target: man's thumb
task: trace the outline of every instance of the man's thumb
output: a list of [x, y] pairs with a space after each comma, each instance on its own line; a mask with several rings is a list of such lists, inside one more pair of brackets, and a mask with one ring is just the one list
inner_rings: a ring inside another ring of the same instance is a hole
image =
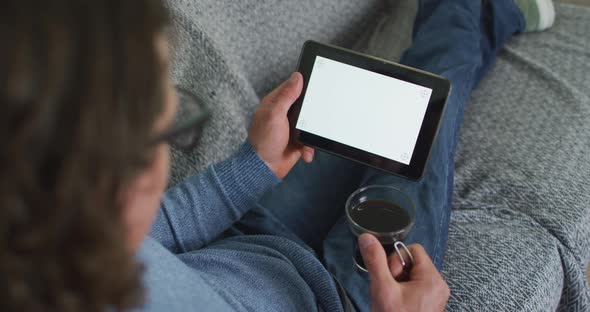
[[358, 242], [361, 253], [372, 283], [376, 283], [378, 287], [381, 285], [385, 286], [386, 284], [396, 283], [389, 269], [386, 253], [379, 241], [371, 234], [362, 234], [359, 238]]
[[303, 85], [303, 78], [300, 72], [294, 72], [288, 80], [283, 83], [276, 89], [270, 94], [271, 105], [280, 107], [279, 108], [280, 113], [285, 115], [291, 106], [297, 99], [300, 95], [302, 91]]

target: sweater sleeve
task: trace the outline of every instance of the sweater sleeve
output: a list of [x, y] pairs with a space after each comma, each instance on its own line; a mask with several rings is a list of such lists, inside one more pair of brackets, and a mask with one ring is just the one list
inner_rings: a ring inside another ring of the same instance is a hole
[[170, 189], [164, 194], [161, 205], [149, 235], [158, 241], [166, 248], [175, 253], [179, 253], [198, 249], [210, 242], [242, 217], [249, 209], [255, 205], [264, 193], [274, 186], [280, 181], [256, 153], [247, 140], [234, 155], [225, 161], [209, 167], [206, 171], [191, 177]]

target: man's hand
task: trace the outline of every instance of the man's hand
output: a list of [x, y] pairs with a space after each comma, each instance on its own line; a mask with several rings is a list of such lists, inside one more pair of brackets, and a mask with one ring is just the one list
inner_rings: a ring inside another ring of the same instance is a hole
[[359, 239], [359, 246], [366, 266], [369, 272], [370, 279], [371, 311], [443, 311], [450, 295], [450, 289], [437, 270], [429, 256], [421, 245], [415, 244], [407, 246], [414, 258], [414, 265], [409, 274], [409, 280], [405, 282], [396, 281], [402, 272], [402, 264], [396, 253], [388, 259], [383, 248], [377, 239], [369, 234], [363, 234]]
[[274, 173], [281, 179], [285, 177], [301, 156], [308, 164], [313, 160], [314, 152], [312, 148], [301, 146], [295, 146], [289, 142], [289, 122], [287, 118], [287, 113], [290, 107], [300, 95], [303, 87], [303, 76], [296, 71], [288, 80], [284, 82], [264, 98], [254, 114], [248, 138], [255, 151], [265, 162]]

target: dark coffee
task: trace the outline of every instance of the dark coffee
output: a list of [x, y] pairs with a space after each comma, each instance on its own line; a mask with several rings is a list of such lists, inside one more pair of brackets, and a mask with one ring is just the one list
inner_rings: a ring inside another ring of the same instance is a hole
[[373, 232], [384, 233], [400, 231], [409, 225], [411, 221], [409, 216], [405, 209], [391, 202], [383, 200], [367, 200], [353, 207], [350, 211], [350, 216], [353, 221], [363, 228]]

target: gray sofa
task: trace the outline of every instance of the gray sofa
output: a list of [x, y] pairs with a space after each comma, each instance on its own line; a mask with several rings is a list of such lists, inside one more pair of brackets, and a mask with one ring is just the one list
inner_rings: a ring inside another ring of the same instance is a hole
[[[451, 288], [451, 296], [447, 309], [453, 311], [590, 311], [590, 292], [585, 273], [590, 254], [590, 9], [558, 4], [556, 24], [550, 31], [516, 37], [501, 54], [491, 72], [474, 93], [466, 111], [456, 163], [455, 191], [448, 245], [443, 274]], [[213, 115], [195, 149], [190, 151], [173, 150], [172, 184], [214, 162], [224, 159], [245, 139], [251, 114], [263, 96], [294, 70], [301, 44], [308, 39], [335, 43], [396, 61], [408, 45], [416, 6], [413, 1], [343, 0], [299, 1], [263, 0], [169, 0], [175, 23], [172, 77], [181, 85], [193, 92], [213, 109]]]

